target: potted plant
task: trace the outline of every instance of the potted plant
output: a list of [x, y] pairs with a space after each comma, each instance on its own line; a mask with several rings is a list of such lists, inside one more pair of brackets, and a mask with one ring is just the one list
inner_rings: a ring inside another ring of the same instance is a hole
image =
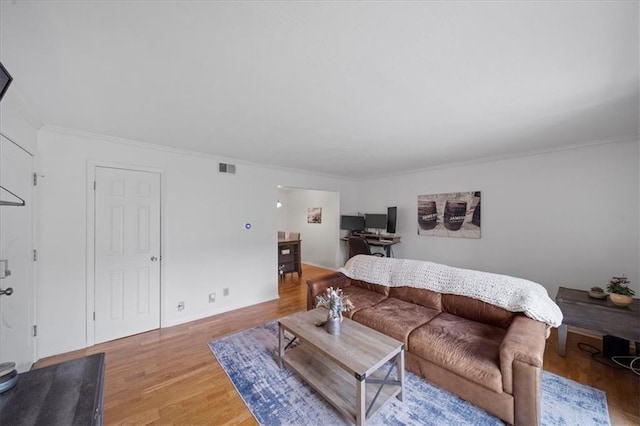
[[326, 324], [326, 328], [329, 334], [336, 335], [340, 333], [340, 324], [343, 319], [342, 313], [351, 310], [354, 306], [347, 296], [344, 296], [341, 288], [334, 289], [333, 287], [328, 287], [324, 295], [317, 296], [316, 301], [316, 307], [324, 307], [329, 310]]
[[627, 277], [623, 275], [624, 276], [618, 277], [612, 277], [609, 281], [607, 288], [609, 293], [609, 297], [612, 303], [618, 306], [628, 306], [632, 301], [632, 296], [636, 293], [628, 286], [630, 282]]

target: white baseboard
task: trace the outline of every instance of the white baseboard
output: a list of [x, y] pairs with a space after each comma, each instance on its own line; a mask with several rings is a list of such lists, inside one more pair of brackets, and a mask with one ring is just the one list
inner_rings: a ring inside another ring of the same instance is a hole
[[273, 299], [262, 300], [258, 301], [253, 301], [249, 303], [242, 304], [238, 304], [226, 306], [220, 309], [213, 311], [200, 312], [194, 315], [189, 316], [164, 322], [160, 328], [165, 328], [183, 324], [194, 321], [209, 317], [243, 308], [252, 306], [258, 304], [280, 299], [277, 297]]
[[331, 266], [324, 265], [318, 264], [312, 262], [302, 261], [303, 264], [320, 268], [327, 269], [332, 271], [336, 271], [337, 270], [335, 267]]

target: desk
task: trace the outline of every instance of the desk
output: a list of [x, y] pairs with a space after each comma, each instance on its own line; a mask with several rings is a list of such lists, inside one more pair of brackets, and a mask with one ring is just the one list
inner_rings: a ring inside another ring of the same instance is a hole
[[299, 278], [302, 274], [301, 259], [301, 239], [278, 239], [278, 270], [280, 278], [284, 278], [287, 273], [292, 272], [297, 272]]
[[[370, 246], [381, 247], [384, 249], [386, 257], [391, 257], [391, 247], [396, 244], [400, 243], [401, 237], [399, 236], [382, 235], [376, 234], [360, 234], [358, 235], [352, 235], [355, 237], [360, 237], [366, 239]], [[348, 236], [340, 239], [348, 243]]]
[[636, 342], [640, 342], [640, 299], [633, 299], [632, 304], [624, 308], [615, 306], [607, 299], [603, 300], [590, 298], [587, 291], [560, 287], [555, 299], [563, 314], [563, 322], [558, 331], [558, 352], [561, 357], [565, 355], [567, 333], [569, 325], [593, 331], [603, 335], [610, 335]]
[[391, 246], [392, 246], [399, 243], [399, 241], [384, 240], [374, 239], [367, 239], [367, 243], [368, 242], [370, 246], [382, 247], [384, 249], [386, 257], [392, 257], [391, 254]]

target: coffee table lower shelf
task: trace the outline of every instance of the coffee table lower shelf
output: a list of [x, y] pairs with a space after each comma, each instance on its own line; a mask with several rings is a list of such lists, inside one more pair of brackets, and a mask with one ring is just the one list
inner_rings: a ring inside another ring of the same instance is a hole
[[[286, 351], [283, 360], [286, 365], [293, 370], [342, 414], [357, 424], [358, 420], [358, 408], [362, 406], [367, 407], [366, 420], [372, 416], [390, 399], [400, 394], [402, 390], [401, 383], [385, 378], [389, 366], [383, 366], [373, 374], [364, 380], [365, 384], [369, 380], [369, 385], [364, 387], [365, 402], [361, 405], [358, 399], [358, 393], [361, 382], [334, 362], [316, 351], [309, 345], [303, 342], [297, 346]], [[379, 380], [386, 381], [385, 385], [374, 383]], [[369, 407], [373, 400], [373, 406]]]

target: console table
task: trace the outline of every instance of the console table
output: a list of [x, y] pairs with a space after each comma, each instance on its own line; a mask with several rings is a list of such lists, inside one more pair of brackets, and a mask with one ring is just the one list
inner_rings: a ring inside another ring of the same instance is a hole
[[16, 385], [0, 395], [0, 425], [101, 425], [103, 410], [104, 352], [54, 365], [33, 370], [19, 374]]
[[632, 304], [627, 307], [617, 307], [607, 299], [603, 300], [590, 298], [587, 291], [560, 287], [555, 299], [563, 314], [563, 322], [558, 331], [558, 352], [560, 356], [565, 356], [567, 334], [569, 325], [593, 331], [603, 335], [610, 335], [636, 342], [636, 348], [640, 347], [640, 299], [633, 299]]
[[278, 239], [278, 267], [279, 275], [282, 279], [287, 273], [296, 272], [299, 278], [302, 274], [301, 257], [301, 239]]

